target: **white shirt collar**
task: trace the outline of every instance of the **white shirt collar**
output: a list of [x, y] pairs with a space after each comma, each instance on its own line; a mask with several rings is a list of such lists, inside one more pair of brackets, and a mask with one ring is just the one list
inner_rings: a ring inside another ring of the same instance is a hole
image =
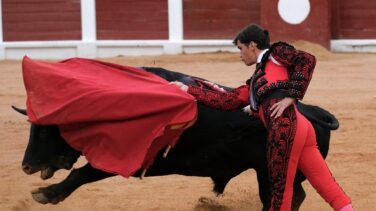
[[[257, 59], [257, 63], [260, 63], [262, 59], [262, 58], [264, 55], [269, 49], [264, 49], [259, 55]], [[269, 57], [272, 61], [274, 63], [278, 65], [282, 65], [270, 55]]]
[[257, 63], [260, 63], [264, 54], [270, 49], [264, 49], [259, 55], [257, 59]]

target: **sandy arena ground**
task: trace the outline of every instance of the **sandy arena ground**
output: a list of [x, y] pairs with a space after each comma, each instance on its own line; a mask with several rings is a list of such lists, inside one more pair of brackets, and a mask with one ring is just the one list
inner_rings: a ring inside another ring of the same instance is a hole
[[[175, 210], [209, 210], [213, 211], [242, 210], [261, 210], [261, 204], [259, 200], [255, 172], [250, 169], [230, 181], [223, 196], [217, 197], [211, 192], [212, 184], [210, 178], [188, 177], [177, 175], [141, 179], [136, 178], [125, 179], [118, 176], [81, 187], [63, 202], [56, 205], [40, 205], [32, 199], [30, 191], [36, 188], [59, 182], [68, 175], [68, 171], [58, 171], [51, 180], [42, 181], [37, 174], [29, 176], [22, 172], [21, 163], [27, 143], [29, 124], [24, 117], [11, 110], [10, 105], [25, 106], [25, 93], [22, 78], [20, 61], [0, 61], [0, 135], [1, 139], [0, 156], [0, 210], [11, 210], [15, 211], [28, 210], [40, 211], [55, 210], [63, 211], [110, 210]], [[311, 84], [304, 100], [305, 103], [318, 105], [332, 112], [340, 120], [340, 129], [332, 133], [331, 146], [327, 162], [330, 169], [337, 180], [352, 199], [355, 210], [362, 211], [373, 211], [376, 198], [376, 122], [376, 54], [333, 54], [318, 46], [303, 42], [297, 42], [295, 46], [317, 55], [318, 62]], [[222, 53], [209, 54], [144, 57], [116, 57], [105, 61], [136, 66], [158, 66], [202, 77], [224, 85], [235, 87], [242, 84], [254, 69], [246, 66], [239, 60], [238, 54]], [[306, 211], [332, 210], [308, 183], [304, 182], [307, 197], [300, 210]], [[86, 161], [82, 157], [75, 167], [82, 166]]]

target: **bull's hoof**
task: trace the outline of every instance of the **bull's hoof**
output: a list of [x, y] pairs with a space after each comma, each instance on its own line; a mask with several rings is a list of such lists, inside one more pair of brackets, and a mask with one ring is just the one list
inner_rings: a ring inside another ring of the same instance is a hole
[[225, 195], [222, 193], [218, 193], [220, 192], [213, 191], [216, 197], [223, 197]]
[[56, 169], [51, 168], [47, 168], [42, 170], [41, 169], [41, 173], [40, 177], [42, 180], [46, 180], [52, 177], [54, 174], [56, 170]]
[[32, 192], [32, 198], [37, 202], [42, 204], [46, 204], [50, 202], [49, 201], [48, 199], [43, 193], [39, 192]]
[[52, 204], [56, 204], [62, 201], [66, 198], [66, 195], [56, 190], [55, 185], [53, 185], [46, 187], [37, 189], [31, 192], [33, 199], [37, 202], [43, 204], [51, 203]]

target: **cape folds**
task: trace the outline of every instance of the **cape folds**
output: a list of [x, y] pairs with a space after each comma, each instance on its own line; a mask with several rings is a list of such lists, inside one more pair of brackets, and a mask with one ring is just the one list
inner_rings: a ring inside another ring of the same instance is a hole
[[194, 98], [160, 77], [137, 68], [88, 59], [74, 58], [55, 63], [49, 62], [35, 61], [25, 56], [22, 65], [24, 82], [27, 94], [27, 112], [29, 119], [32, 123], [43, 125], [58, 125], [61, 133], [65, 140], [73, 147], [82, 152], [92, 166], [99, 169], [127, 177], [131, 175], [142, 167], [146, 168], [151, 165], [156, 154], [164, 147], [175, 144], [182, 132], [195, 121], [197, 113], [197, 106]]

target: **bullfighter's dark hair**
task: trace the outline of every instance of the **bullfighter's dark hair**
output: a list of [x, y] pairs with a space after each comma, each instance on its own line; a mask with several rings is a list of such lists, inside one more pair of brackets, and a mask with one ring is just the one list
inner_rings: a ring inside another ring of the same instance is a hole
[[255, 42], [260, 50], [266, 49], [270, 47], [270, 43], [269, 32], [260, 27], [259, 25], [255, 24], [250, 24], [239, 32], [235, 38], [234, 37], [233, 44], [236, 45], [238, 41], [248, 46], [249, 45], [251, 41]]

